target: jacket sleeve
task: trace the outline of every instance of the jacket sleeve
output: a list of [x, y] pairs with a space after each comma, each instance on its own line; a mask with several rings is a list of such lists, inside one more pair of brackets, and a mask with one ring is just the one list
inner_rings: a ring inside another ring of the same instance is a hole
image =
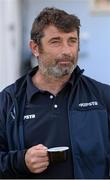
[[107, 159], [108, 159], [109, 171], [109, 178], [110, 176], [110, 86], [109, 85], [105, 85], [104, 87], [103, 85], [103, 89], [102, 98], [104, 99], [104, 103], [107, 110], [108, 120], [108, 124], [109, 132], [108, 137], [109, 135], [109, 147]]
[[7, 139], [6, 126], [6, 119], [7, 113], [6, 115], [7, 110], [7, 106], [9, 106], [11, 102], [7, 99], [6, 94], [5, 92], [1, 92], [0, 95], [0, 178], [12, 178], [12, 177], [16, 178], [25, 177], [29, 172], [25, 164], [25, 150], [9, 150]]
[[103, 96], [104, 102], [106, 106], [108, 114], [109, 120], [109, 124], [110, 122], [110, 86], [109, 85], [105, 85], [104, 87], [103, 85]]

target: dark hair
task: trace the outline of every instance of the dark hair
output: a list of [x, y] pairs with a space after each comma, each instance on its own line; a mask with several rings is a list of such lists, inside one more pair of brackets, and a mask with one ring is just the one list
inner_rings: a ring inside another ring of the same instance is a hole
[[43, 30], [44, 32], [44, 29], [50, 25], [53, 25], [63, 32], [67, 32], [65, 33], [71, 32], [75, 30], [77, 30], [78, 36], [79, 38], [80, 28], [80, 20], [77, 16], [70, 14], [69, 14], [63, 10], [58, 9], [53, 7], [51, 8], [47, 7], [43, 9], [40, 13], [35, 19], [32, 26], [31, 35], [31, 39], [34, 40], [39, 46], [41, 43], [41, 39], [44, 35]]

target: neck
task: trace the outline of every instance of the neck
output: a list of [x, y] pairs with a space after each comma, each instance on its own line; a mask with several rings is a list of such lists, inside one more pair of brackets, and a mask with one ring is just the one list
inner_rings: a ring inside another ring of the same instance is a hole
[[32, 77], [33, 84], [38, 88], [42, 90], [47, 91], [55, 95], [61, 90], [69, 79], [70, 77], [70, 75], [67, 75], [63, 77], [57, 78], [50, 76], [52, 77], [48, 76], [48, 77], [45, 76], [38, 70], [36, 74]]

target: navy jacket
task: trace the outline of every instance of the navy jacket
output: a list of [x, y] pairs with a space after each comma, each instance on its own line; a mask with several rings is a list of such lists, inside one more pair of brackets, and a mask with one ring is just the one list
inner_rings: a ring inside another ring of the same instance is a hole
[[[77, 67], [74, 72], [75, 82], [72, 90], [69, 96], [68, 105], [68, 116], [69, 122], [71, 143], [72, 147], [72, 151], [74, 167], [74, 172], [75, 178], [94, 178], [92, 179], [101, 178], [109, 178], [110, 158], [110, 86], [98, 82], [88, 77], [84, 76], [78, 66]], [[19, 79], [13, 84], [3, 90], [0, 94], [0, 178], [26, 178], [31, 177], [31, 174], [27, 168], [25, 164], [24, 158], [26, 149], [25, 149], [23, 133], [23, 115], [26, 97], [26, 86], [27, 88], [26, 80], [26, 75]], [[34, 68], [32, 72], [36, 72], [36, 68]]]

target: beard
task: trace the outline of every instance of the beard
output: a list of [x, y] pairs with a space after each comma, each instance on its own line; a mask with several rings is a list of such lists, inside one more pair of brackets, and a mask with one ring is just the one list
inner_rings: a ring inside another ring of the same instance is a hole
[[[60, 78], [65, 76], [67, 75], [71, 75], [75, 68], [76, 68], [77, 65], [78, 53], [76, 57], [71, 57], [68, 55], [63, 55], [62, 57], [56, 58], [54, 59], [54, 63], [52, 64], [48, 64], [48, 65], [41, 62], [43, 61], [39, 61], [39, 67], [44, 75], [47, 76], [52, 76], [56, 78]], [[65, 61], [66, 62], [67, 62], [69, 63], [59, 64]]]
[[55, 78], [59, 78], [67, 75], [71, 75], [77, 65], [78, 64], [74, 64], [70, 67], [67, 66], [63, 67], [56, 66], [54, 67], [48, 67], [47, 72], [45, 74], [54, 76]]

